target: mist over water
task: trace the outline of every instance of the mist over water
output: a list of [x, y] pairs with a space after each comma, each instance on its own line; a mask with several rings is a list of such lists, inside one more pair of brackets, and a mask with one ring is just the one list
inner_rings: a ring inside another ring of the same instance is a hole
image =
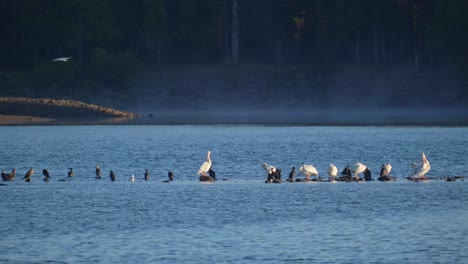
[[281, 71], [275, 72], [237, 72], [231, 69], [225, 69], [217, 72], [213, 69], [203, 71], [189, 70], [142, 76], [136, 80], [131, 101], [125, 108], [146, 116], [152, 114], [154, 118], [143, 121], [150, 123], [234, 123], [305, 124], [315, 123], [334, 124], [459, 124], [468, 122], [468, 102], [464, 91], [462, 77], [449, 71], [441, 69], [418, 74], [406, 69], [397, 69], [393, 71], [337, 70], [326, 72], [305, 71], [295, 74]]

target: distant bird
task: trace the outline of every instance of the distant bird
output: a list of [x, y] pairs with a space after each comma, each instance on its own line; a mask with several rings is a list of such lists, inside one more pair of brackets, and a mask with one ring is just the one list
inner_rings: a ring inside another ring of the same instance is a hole
[[301, 167], [300, 166], [299, 171], [305, 175], [306, 177], [306, 179], [310, 179], [311, 174], [312, 175], [317, 176], [318, 174], [318, 172], [316, 168], [312, 165], [308, 165], [303, 163]]
[[431, 169], [431, 166], [425, 155], [424, 151], [422, 154], [422, 162], [420, 163], [415, 163], [417, 162], [412, 163], [411, 167], [414, 169], [414, 175], [412, 175], [416, 178], [425, 178], [425, 174]]
[[351, 166], [350, 165], [350, 169], [357, 181], [358, 180], [361, 178], [357, 175], [360, 173], [364, 172], [364, 171], [367, 167], [367, 166], [359, 162], [355, 164]]
[[293, 166], [290, 173], [289, 172], [289, 176], [287, 180], [291, 182], [294, 182], [295, 180], [296, 171], [294, 166]]
[[136, 181], [135, 180], [134, 174], [133, 176], [132, 174], [129, 180], [132, 182]]
[[150, 177], [150, 174], [148, 169], [146, 169], [146, 171], [144, 175], [144, 177], [145, 181], [149, 181]]
[[327, 172], [330, 178], [330, 180], [335, 180], [337, 176], [338, 172], [338, 170], [336, 166], [332, 164], [330, 164], [328, 169]]
[[115, 181], [116, 179], [116, 177], [113, 171], [110, 171], [110, 177], [111, 181]]
[[6, 170], [2, 170], [1, 175], [1, 177], [3, 181], [7, 181], [8, 177], [6, 172], [4, 171]]
[[14, 169], [16, 168], [12, 169], [12, 172], [7, 174], [7, 180], [5, 181], [13, 181], [15, 179], [16, 175], [16, 169]]
[[25, 179], [26, 182], [31, 182], [32, 180], [31, 178], [34, 172], [33, 168], [31, 167], [30, 169], [26, 174], [23, 179]]
[[47, 169], [43, 169], [42, 174], [46, 177], [42, 180], [48, 182], [51, 178], [50, 179], [49, 173]]
[[388, 174], [389, 176], [392, 169], [392, 167], [390, 163], [386, 163], [385, 166], [385, 170], [386, 168]]
[[73, 177], [74, 175], [74, 173], [72, 168], [69, 168], [68, 177]]
[[96, 177], [94, 178], [98, 179], [101, 179], [101, 171], [100, 166], [96, 166]]
[[171, 171], [169, 171], [168, 174], [169, 181], [173, 181], [174, 177], [174, 173]]
[[381, 177], [385, 177], [390, 175], [390, 171], [392, 170], [392, 165], [391, 167], [390, 163], [385, 163], [387, 164], [382, 164], [382, 165], [379, 176]]
[[208, 171], [209, 176], [214, 180], [216, 181], [216, 174], [214, 170], [212, 169], [212, 165]]
[[272, 165], [266, 164], [268, 163], [263, 163], [262, 166], [262, 168], [266, 170], [267, 173], [274, 172], [276, 172], [276, 167]]
[[59, 61], [66, 62], [70, 59], [72, 58], [70, 57], [61, 57], [51, 60], [51, 62], [57, 62]]
[[203, 162], [198, 171], [196, 175], [201, 174], [206, 177], [207, 176], [206, 174], [209, 170], [212, 164], [210, 157], [211, 152], [209, 151], [208, 150], [206, 160]]

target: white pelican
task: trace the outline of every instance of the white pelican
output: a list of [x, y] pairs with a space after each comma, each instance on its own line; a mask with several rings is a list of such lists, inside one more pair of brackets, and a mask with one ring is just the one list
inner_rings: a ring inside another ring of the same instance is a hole
[[272, 170], [272, 172], [276, 172], [276, 167], [275, 167], [272, 165], [268, 165], [267, 163], [263, 163], [262, 165], [262, 169], [263, 168], [268, 172], [266, 173], [270, 173]]
[[197, 174], [202, 174], [202, 176], [207, 176], [206, 174], [209, 170], [211, 167], [212, 163], [210, 157], [210, 151], [208, 151], [207, 154], [206, 160], [203, 162], [198, 171]]
[[357, 175], [360, 173], [361, 173], [367, 168], [366, 165], [363, 164], [359, 162], [355, 164], [351, 166], [350, 165], [350, 169], [357, 181], [358, 180], [361, 178]]
[[384, 163], [384, 168], [385, 168], [388, 174], [389, 176], [392, 169], [392, 167], [390, 163], [386, 163], [385, 165]]
[[306, 179], [310, 179], [311, 174], [312, 175], [317, 176], [318, 174], [318, 172], [316, 168], [312, 165], [302, 164], [302, 166], [298, 170], [306, 176]]
[[390, 163], [385, 163], [387, 164], [382, 164], [382, 165], [380, 173], [380, 177], [389, 176], [392, 169], [392, 167]]
[[62, 57], [58, 58], [51, 60], [51, 62], [62, 61], [62, 62], [66, 62], [70, 59], [72, 58], [70, 57]]
[[338, 170], [336, 166], [332, 164], [330, 164], [327, 173], [328, 171], [328, 174], [330, 178], [330, 180], [335, 180], [338, 173]]
[[136, 181], [135, 180], [134, 174], [133, 176], [132, 174], [129, 180], [132, 182]]
[[412, 175], [416, 178], [419, 178], [424, 179], [425, 177], [425, 175], [431, 168], [430, 164], [425, 155], [423, 151], [422, 156], [422, 161], [421, 163], [417, 163], [415, 162], [411, 164], [411, 167], [414, 168], [414, 175]]

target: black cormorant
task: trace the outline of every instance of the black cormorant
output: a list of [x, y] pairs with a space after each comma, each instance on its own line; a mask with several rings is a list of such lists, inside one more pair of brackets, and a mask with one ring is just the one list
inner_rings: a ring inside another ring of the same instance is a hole
[[26, 182], [31, 182], [31, 178], [34, 172], [33, 168], [31, 167], [30, 169], [26, 174], [23, 179], [25, 179]]
[[100, 166], [96, 166], [96, 177], [94, 178], [98, 179], [101, 179], [101, 171]]
[[73, 177], [74, 175], [74, 173], [72, 168], [69, 168], [68, 177]]
[[110, 171], [110, 177], [111, 181], [115, 181], [116, 179], [116, 177], [113, 171]]
[[145, 181], [149, 181], [150, 177], [150, 174], [148, 169], [146, 169], [146, 171], [144, 175], [144, 177]]
[[214, 170], [212, 168], [212, 166], [211, 166], [208, 172], [209, 176], [215, 181], [217, 180], [216, 178], [216, 174]]
[[47, 182], [48, 181], [51, 179], [49, 175], [49, 173], [47, 169], [43, 169], [43, 170], [42, 172], [45, 177], [43, 180]]

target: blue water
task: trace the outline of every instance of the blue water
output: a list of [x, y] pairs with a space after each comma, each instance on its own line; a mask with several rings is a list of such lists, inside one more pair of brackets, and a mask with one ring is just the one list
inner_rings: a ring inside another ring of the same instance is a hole
[[[18, 171], [16, 180], [0, 187], [2, 198], [0, 202], [0, 263], [54, 262], [75, 263], [238, 263], [383, 262], [387, 263], [418, 262], [466, 263], [468, 259], [468, 186], [467, 181], [448, 182], [444, 181], [411, 182], [402, 179], [411, 174], [410, 163], [419, 160], [423, 150], [433, 166], [427, 177], [466, 175], [466, 157], [468, 146], [468, 128], [412, 127], [284, 127], [228, 126], [34, 126], [30, 127], [0, 127], [0, 168], [9, 171], [15, 166]], [[265, 174], [260, 165], [266, 161], [284, 170], [286, 176], [291, 166], [299, 166], [301, 162], [314, 164], [324, 177], [329, 164], [334, 163], [340, 170], [345, 166], [359, 161], [367, 165], [376, 176], [382, 163], [389, 162], [393, 165], [392, 174], [400, 179], [396, 182], [264, 184]], [[230, 179], [210, 184], [200, 184], [195, 173], [205, 158], [207, 149], [212, 151], [213, 166], [219, 178]], [[36, 169], [32, 184], [20, 181], [30, 166]], [[53, 181], [44, 183], [40, 172], [44, 167], [49, 170]], [[103, 180], [94, 180], [94, 168], [97, 164], [102, 167]], [[68, 181], [57, 181], [66, 177], [69, 166], [74, 168], [75, 177]], [[175, 182], [162, 183], [170, 169], [175, 173]], [[150, 182], [142, 181], [146, 167], [152, 172]], [[111, 169], [117, 174], [117, 181], [111, 183], [108, 176]], [[138, 178], [133, 184], [127, 180], [132, 173]]]

